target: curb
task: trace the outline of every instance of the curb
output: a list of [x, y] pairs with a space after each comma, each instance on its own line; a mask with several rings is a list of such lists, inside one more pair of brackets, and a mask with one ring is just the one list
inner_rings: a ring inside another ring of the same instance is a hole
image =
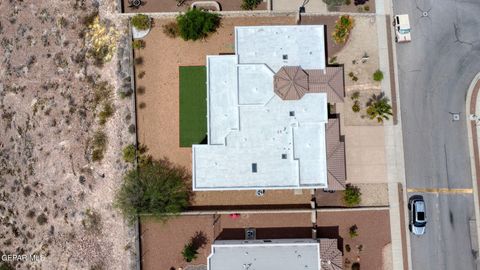
[[[480, 84], [480, 72], [474, 78], [471, 83], [468, 90], [466, 100], [466, 108], [465, 115], [467, 127], [467, 132], [469, 151], [471, 172], [472, 176], [472, 184], [474, 201], [474, 205], [476, 221], [477, 239], [477, 243], [480, 243], [480, 236], [478, 232], [480, 232], [480, 220], [479, 222], [480, 213], [479, 194], [477, 176], [477, 160], [479, 156], [478, 139], [477, 131], [473, 132], [473, 128], [476, 128], [476, 123], [471, 121], [470, 116], [472, 114], [477, 114], [476, 110], [476, 106], [478, 99], [478, 95], [480, 87], [476, 87], [479, 82]], [[474, 98], [472, 107], [472, 97]], [[476, 249], [473, 246], [472, 249]], [[472, 134], [475, 133], [475, 136]]]

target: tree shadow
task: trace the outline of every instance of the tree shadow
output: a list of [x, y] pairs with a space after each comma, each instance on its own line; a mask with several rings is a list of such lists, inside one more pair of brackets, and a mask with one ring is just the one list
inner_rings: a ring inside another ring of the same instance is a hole
[[197, 231], [194, 236], [190, 239], [192, 245], [195, 250], [197, 250], [203, 247], [207, 244], [208, 240], [204, 232], [202, 231]]

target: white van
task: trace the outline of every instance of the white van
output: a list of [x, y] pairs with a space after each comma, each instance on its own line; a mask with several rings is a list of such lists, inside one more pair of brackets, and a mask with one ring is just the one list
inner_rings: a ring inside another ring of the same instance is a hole
[[410, 42], [411, 40], [409, 18], [408, 14], [404, 14], [402, 15], [398, 15], [394, 16], [394, 20], [393, 25], [395, 28], [395, 41], [398, 42]]

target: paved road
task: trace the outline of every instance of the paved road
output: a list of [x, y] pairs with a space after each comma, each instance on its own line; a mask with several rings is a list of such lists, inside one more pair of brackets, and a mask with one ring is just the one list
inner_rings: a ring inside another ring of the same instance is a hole
[[[480, 70], [480, 0], [458, 1], [446, 0], [394, 0], [394, 13], [399, 14], [409, 14], [412, 31], [412, 43], [397, 45], [397, 51], [402, 121], [403, 126], [404, 148], [407, 188], [457, 188], [468, 189], [472, 188], [465, 116], [465, 103], [468, 87], [474, 77]], [[474, 218], [473, 199], [471, 194], [424, 194], [426, 201], [429, 220], [426, 236], [418, 237], [411, 236], [411, 246], [413, 269], [417, 270], [432, 269], [476, 269], [476, 258], [472, 251], [468, 226], [469, 219]], [[452, 113], [460, 113], [460, 121], [453, 121]]]

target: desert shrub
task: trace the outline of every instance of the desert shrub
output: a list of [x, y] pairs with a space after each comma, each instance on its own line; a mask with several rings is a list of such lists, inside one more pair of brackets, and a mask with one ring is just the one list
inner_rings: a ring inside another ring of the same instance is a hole
[[115, 205], [122, 213], [129, 222], [134, 222], [139, 214], [150, 214], [163, 220], [174, 214], [178, 213], [187, 207], [189, 200], [189, 196], [187, 183], [191, 178], [185, 168], [175, 165], [166, 159], [156, 160], [149, 159], [148, 162], [141, 163], [138, 169], [132, 169], [125, 174], [123, 183], [116, 195], [115, 201]]
[[164, 34], [171, 38], [175, 38], [178, 37], [179, 33], [179, 28], [178, 23], [174, 21], [175, 22], [170, 22], [166, 24], [163, 25], [162, 28]]
[[350, 252], [351, 250], [351, 248], [349, 244], [346, 244], [345, 247], [346, 252]]
[[353, 105], [352, 106], [352, 111], [356, 113], [360, 112], [361, 108], [360, 109], [360, 104], [358, 100], [355, 100]]
[[14, 267], [13, 266], [6, 262], [1, 262], [0, 265], [0, 270], [14, 270]]
[[241, 7], [244, 10], [253, 10], [263, 1], [261, 0], [243, 0]]
[[151, 18], [144, 14], [137, 14], [131, 18], [131, 22], [132, 26], [139, 30], [146, 30], [150, 28], [151, 22]]
[[369, 5], [365, 5], [364, 7], [364, 11], [368, 12], [369, 10], [370, 12], [370, 8]]
[[136, 128], [134, 124], [130, 124], [132, 125], [129, 125], [128, 130], [130, 134], [135, 134], [136, 130]]
[[357, 186], [351, 185], [347, 185], [346, 189], [344, 190], [343, 199], [344, 203], [348, 206], [356, 206], [360, 204], [361, 200], [361, 194], [360, 190]]
[[138, 39], [137, 39], [132, 42], [132, 47], [135, 49], [141, 49], [145, 48], [146, 44], [144, 40]]
[[354, 270], [360, 270], [360, 263], [356, 262], [352, 264], [351, 269]]
[[376, 70], [373, 75], [373, 80], [378, 81], [382, 81], [383, 79], [383, 72], [380, 70]]
[[182, 14], [177, 17], [177, 21], [179, 29], [180, 36], [185, 40], [196, 40], [200, 39], [205, 38], [211, 33], [215, 32], [218, 27], [219, 27], [221, 18], [219, 14], [207, 12], [196, 9], [190, 9], [183, 14]]
[[367, 112], [368, 117], [373, 120], [373, 119], [377, 119], [378, 123], [383, 123], [384, 120], [389, 120], [389, 116], [393, 115], [391, 106], [389, 103], [389, 99], [383, 95], [383, 93], [379, 95], [373, 95], [370, 99], [367, 104], [368, 107], [366, 112]]
[[[124, 161], [131, 163], [133, 163], [135, 161], [135, 157], [137, 149], [136, 148], [134, 144], [130, 144], [130, 145], [125, 146], [122, 152]], [[145, 155], [148, 149], [145, 145], [141, 145], [141, 143], [138, 147], [138, 153], [139, 161], [141, 162], [146, 160], [146, 156]]]
[[335, 25], [335, 29], [332, 34], [333, 39], [336, 44], [344, 44], [348, 38], [350, 34], [351, 29], [353, 28], [354, 22], [353, 18], [351, 16], [347, 15], [341, 15], [337, 20]]
[[101, 66], [112, 59], [115, 51], [116, 51], [116, 45], [119, 34], [113, 27], [107, 27], [105, 23], [100, 21], [100, 20], [97, 14], [96, 16], [88, 20], [87, 29], [85, 32], [85, 38], [86, 44], [88, 51], [87, 55], [92, 58], [97, 66]]
[[356, 91], [352, 93], [351, 99], [354, 100], [358, 100], [360, 97], [360, 92], [358, 91]]
[[94, 133], [92, 141], [93, 150], [92, 155], [92, 160], [95, 161], [100, 161], [103, 159], [106, 149], [108, 141], [108, 138], [105, 132], [99, 130]]
[[43, 225], [47, 223], [48, 221], [48, 220], [47, 216], [43, 213], [41, 214], [37, 217], [37, 222], [39, 225]]
[[113, 87], [107, 82], [106, 81], [103, 81], [99, 82], [95, 82], [93, 85], [93, 94], [94, 92], [93, 101], [95, 107], [101, 103], [108, 101], [112, 96], [113, 91]]
[[349, 234], [350, 238], [354, 238], [358, 236], [358, 228], [356, 224], [352, 225], [349, 229]]
[[99, 114], [99, 123], [100, 125], [104, 125], [110, 117], [112, 117], [115, 111], [115, 109], [112, 103], [110, 102], [105, 102], [103, 105], [103, 107]]
[[185, 261], [187, 262], [191, 262], [193, 260], [197, 258], [198, 252], [195, 248], [192, 243], [189, 243], [185, 245], [183, 250], [182, 253], [183, 256]]
[[83, 227], [88, 231], [93, 232], [99, 232], [101, 229], [101, 215], [97, 212], [93, 210], [89, 209], [87, 209], [85, 213], [85, 216], [82, 222]]

